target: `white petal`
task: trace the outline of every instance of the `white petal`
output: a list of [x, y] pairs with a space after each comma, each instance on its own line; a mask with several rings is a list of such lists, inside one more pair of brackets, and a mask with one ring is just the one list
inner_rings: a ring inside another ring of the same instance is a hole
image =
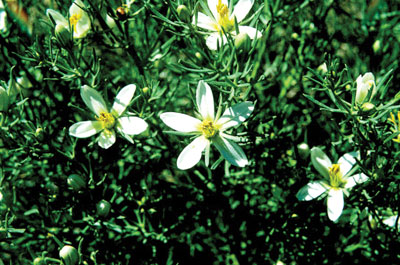
[[222, 39], [219, 32], [216, 32], [211, 34], [207, 37], [206, 42], [207, 47], [211, 50], [217, 50], [218, 44], [221, 48], [226, 42], [227, 44], [227, 40], [225, 36], [223, 34]]
[[214, 101], [212, 91], [210, 87], [207, 83], [202, 80], [200, 80], [196, 91], [196, 100], [198, 108], [199, 111], [203, 119], [209, 119], [213, 121], [214, 119]]
[[135, 135], [139, 134], [143, 132], [147, 129], [148, 125], [142, 118], [131, 116], [127, 116], [129, 117], [121, 117], [118, 119], [119, 125], [121, 129], [122, 132], [129, 135]]
[[[384, 219], [383, 222], [384, 224], [389, 226], [391, 227], [395, 227], [398, 216], [396, 215], [395, 215]], [[400, 226], [400, 221], [398, 224], [399, 228]]]
[[117, 95], [113, 104], [111, 111], [116, 117], [118, 117], [124, 112], [126, 108], [130, 103], [132, 99], [136, 89], [136, 85], [132, 84], [130, 84], [121, 89]]
[[362, 173], [361, 173], [354, 175], [350, 177], [347, 179], [347, 183], [345, 184], [345, 188], [348, 189], [349, 189], [353, 187], [358, 184], [360, 184], [368, 180], [369, 179], [368, 176]]
[[246, 33], [249, 37], [251, 39], [260, 38], [262, 35], [262, 33], [255, 28], [248, 26], [239, 26], [239, 32], [242, 33]]
[[328, 216], [331, 221], [336, 222], [342, 213], [344, 205], [343, 191], [340, 189], [336, 189], [332, 188], [331, 190], [330, 188], [328, 195], [327, 204]]
[[[199, 12], [198, 11], [197, 20], [197, 26], [211, 31], [217, 31], [216, 28], [216, 24], [215, 20], [209, 17], [203, 13]], [[193, 19], [193, 24], [195, 24], [195, 16]]]
[[49, 18], [50, 16], [52, 17], [56, 24], [60, 24], [65, 25], [68, 29], [68, 22], [66, 18], [57, 11], [51, 9], [47, 9], [46, 12], [46, 14]]
[[327, 191], [326, 184], [325, 186], [323, 181], [314, 181], [307, 184], [307, 185], [301, 188], [298, 192], [296, 196], [300, 201], [308, 201], [314, 199], [318, 197], [322, 194]]
[[215, 136], [212, 141], [212, 142], [216, 147], [223, 157], [230, 163], [236, 166], [243, 167], [249, 164], [246, 156], [241, 147], [235, 143], [229, 140], [219, 136]]
[[79, 0], [75, 0], [73, 4], [70, 7], [69, 12], [70, 16], [73, 16], [75, 14], [82, 14], [80, 13], [85, 11], [80, 7], [85, 7], [86, 6], [82, 3], [83, 2]]
[[231, 127], [239, 125], [249, 117], [254, 109], [254, 105], [252, 102], [246, 101], [248, 102], [243, 102], [235, 105], [225, 110], [222, 116], [218, 119], [217, 124], [222, 125], [221, 130], [224, 130]]
[[199, 120], [195, 118], [188, 115], [174, 112], [165, 112], [167, 113], [162, 113], [160, 116], [161, 120], [168, 126], [173, 129], [180, 132], [194, 132], [199, 131], [199, 127], [200, 127], [202, 122]]
[[69, 134], [72, 136], [79, 138], [86, 138], [91, 136], [99, 132], [103, 129], [102, 123], [99, 121], [83, 121], [73, 124], [69, 129]]
[[74, 30], [74, 38], [82, 38], [86, 37], [86, 36], [89, 31], [91, 27], [91, 23], [89, 18], [86, 13], [87, 12], [83, 12], [83, 14], [80, 20], [77, 22], [76, 27], [76, 33]]
[[238, 23], [242, 21], [246, 16], [248, 14], [254, 3], [254, 0], [239, 0], [239, 2], [235, 5], [234, 10], [232, 14], [232, 16], [236, 16], [236, 19]]
[[115, 131], [113, 130], [103, 130], [100, 135], [98, 141], [99, 146], [105, 149], [107, 149], [113, 145], [115, 143], [116, 139]]
[[98, 116], [100, 116], [100, 113], [103, 112], [107, 113], [108, 111], [105, 103], [103, 97], [100, 95], [101, 94], [92, 88], [86, 85], [83, 85], [81, 89], [81, 96], [88, 108]]
[[355, 157], [358, 157], [358, 153], [356, 152], [350, 152], [352, 153], [347, 153], [341, 157], [340, 158], [338, 161], [338, 163], [340, 166], [340, 171], [343, 177], [344, 176], [351, 170], [351, 168], [356, 164], [356, 160]]
[[191, 168], [195, 165], [200, 161], [203, 150], [204, 150], [209, 142], [207, 139], [202, 136], [196, 138], [187, 146], [186, 146], [180, 154], [177, 160], [177, 167], [182, 170], [185, 170]]
[[327, 179], [329, 179], [329, 169], [332, 165], [331, 161], [321, 149], [317, 147], [313, 147], [311, 151], [311, 159], [312, 163], [315, 168], [321, 175]]

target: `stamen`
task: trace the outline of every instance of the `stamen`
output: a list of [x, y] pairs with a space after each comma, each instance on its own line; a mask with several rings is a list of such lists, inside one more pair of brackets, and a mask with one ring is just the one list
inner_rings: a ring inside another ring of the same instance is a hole
[[213, 137], [218, 133], [219, 129], [218, 127], [213, 124], [213, 121], [208, 120], [204, 120], [200, 126], [200, 130], [204, 136], [208, 139], [212, 138]]
[[83, 16], [80, 14], [74, 14], [69, 18], [72, 29], [73, 27], [74, 32], [77, 32], [76, 27], [76, 25], [81, 18]]
[[329, 169], [330, 185], [335, 188], [341, 188], [348, 182], [344, 180], [343, 181], [340, 171], [340, 165], [338, 164], [333, 164]]
[[112, 115], [111, 113], [101, 112], [99, 117], [96, 117], [97, 120], [102, 122], [103, 126], [103, 128], [108, 129], [112, 129], [114, 127], [115, 123], [115, 119]]
[[234, 19], [229, 19], [229, 11], [228, 7], [219, 0], [217, 5], [216, 7], [218, 14], [217, 20], [218, 24], [217, 26], [216, 24], [216, 28], [218, 31], [222, 31], [222, 27], [223, 28], [225, 32], [231, 32], [234, 28]]

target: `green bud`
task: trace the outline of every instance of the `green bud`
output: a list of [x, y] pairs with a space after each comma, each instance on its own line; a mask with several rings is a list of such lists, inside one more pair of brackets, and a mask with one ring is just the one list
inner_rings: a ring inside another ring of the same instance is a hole
[[237, 50], [239, 50], [243, 49], [243, 51], [248, 51], [250, 48], [251, 44], [251, 40], [247, 33], [241, 32], [243, 33], [239, 33], [235, 38], [235, 46]]
[[72, 174], [68, 177], [67, 181], [68, 185], [75, 191], [77, 191], [81, 190], [81, 189], [86, 187], [86, 182], [84, 178], [76, 174]]
[[177, 12], [180, 19], [185, 22], [190, 22], [191, 18], [191, 15], [189, 9], [184, 5], [179, 5], [177, 8]]
[[57, 41], [61, 47], [66, 47], [70, 46], [72, 40], [71, 39], [71, 34], [69, 30], [64, 25], [58, 24], [57, 24], [55, 28], [55, 34]]
[[73, 265], [78, 264], [79, 258], [79, 254], [77, 250], [73, 247], [69, 245], [66, 245], [60, 250], [59, 255], [60, 257], [63, 261], [65, 265]]
[[1, 86], [0, 87], [0, 111], [6, 111], [8, 109], [9, 99], [6, 89]]
[[309, 155], [310, 153], [310, 149], [308, 144], [303, 142], [298, 145], [297, 146], [298, 152], [300, 156], [302, 159], [306, 159]]
[[101, 200], [97, 205], [97, 215], [103, 217], [107, 217], [111, 209], [111, 205], [108, 201], [104, 200]]
[[379, 51], [381, 47], [381, 42], [380, 40], [376, 40], [373, 44], [372, 48], [373, 48], [374, 53], [380, 52]]
[[40, 257], [36, 257], [33, 262], [33, 265], [46, 265], [47, 263], [44, 258]]
[[364, 112], [371, 112], [375, 109], [375, 105], [369, 102], [366, 102], [362, 104], [361, 109]]

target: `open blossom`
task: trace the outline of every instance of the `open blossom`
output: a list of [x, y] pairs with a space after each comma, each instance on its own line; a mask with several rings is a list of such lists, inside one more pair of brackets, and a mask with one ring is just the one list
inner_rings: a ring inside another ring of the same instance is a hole
[[75, 0], [71, 6], [69, 10], [69, 21], [62, 15], [56, 11], [51, 9], [47, 9], [47, 16], [51, 16], [56, 24], [55, 28], [58, 33], [64, 29], [68, 30], [73, 30], [73, 38], [84, 38], [87, 34], [91, 27], [91, 22], [89, 17], [87, 13], [80, 7], [84, 7], [83, 1], [79, 0]]
[[224, 131], [232, 127], [239, 125], [249, 117], [254, 108], [253, 102], [245, 102], [239, 103], [227, 109], [220, 117], [214, 113], [214, 101], [212, 91], [208, 84], [203, 81], [199, 81], [196, 93], [196, 101], [198, 109], [200, 115], [200, 119], [195, 118], [185, 114], [170, 112], [163, 113], [159, 116], [165, 124], [171, 128], [182, 133], [190, 135], [195, 135], [196, 137], [189, 145], [185, 147], [178, 157], [177, 162], [178, 168], [183, 170], [191, 168], [200, 161], [203, 152], [205, 149], [205, 156], [206, 166], [209, 162], [210, 145], [213, 144], [228, 162], [236, 166], [243, 167], [248, 164], [248, 160], [241, 147], [231, 140], [236, 137], [225, 134]]
[[328, 195], [327, 202], [327, 210], [329, 219], [335, 222], [341, 216], [344, 205], [344, 193], [347, 197], [349, 190], [357, 184], [362, 183], [368, 180], [368, 178], [365, 174], [360, 173], [350, 176], [348, 174], [356, 162], [357, 153], [347, 153], [340, 158], [336, 164], [332, 164], [331, 160], [326, 155], [320, 148], [314, 147], [311, 151], [311, 160], [314, 167], [324, 178], [324, 180], [312, 181], [302, 188], [301, 188], [297, 194], [297, 198], [301, 201], [308, 201], [318, 197], [322, 198]]
[[99, 133], [98, 143], [100, 147], [107, 149], [115, 143], [116, 139], [116, 135], [115, 130], [119, 132], [126, 139], [131, 142], [133, 142], [130, 136], [139, 134], [146, 130], [148, 126], [144, 120], [138, 117], [132, 116], [127, 116], [123, 115], [127, 107], [130, 103], [136, 89], [136, 85], [133, 84], [123, 87], [116, 97], [111, 110], [109, 110], [102, 96], [94, 89], [86, 85], [81, 88], [81, 97], [87, 106], [96, 116], [94, 121], [84, 121], [73, 124], [69, 129], [69, 135], [80, 138], [86, 138]]
[[[363, 75], [359, 75], [357, 79], [356, 80], [357, 85], [356, 92], [356, 103], [360, 105], [364, 103], [365, 102], [369, 102], [373, 97], [376, 93], [376, 88], [374, 76], [371, 72], [369, 72]], [[365, 98], [367, 97], [369, 93], [371, 93], [370, 98]], [[373, 90], [370, 92], [371, 88]]]
[[[228, 0], [208, 0], [208, 7], [211, 12], [210, 16], [198, 11], [197, 18], [197, 26], [212, 31], [212, 33], [206, 38], [206, 43], [210, 50], [216, 50], [219, 42], [220, 47], [227, 42], [227, 40], [224, 34], [230, 34], [234, 36], [237, 34], [235, 27], [235, 17], [238, 24], [245, 18], [254, 4], [254, 0], [239, 0], [235, 6], [232, 13], [229, 9]], [[238, 27], [239, 33], [245, 33], [252, 39], [261, 37], [261, 32], [252, 27], [239, 25]], [[196, 24], [196, 17], [194, 17], [193, 24]]]

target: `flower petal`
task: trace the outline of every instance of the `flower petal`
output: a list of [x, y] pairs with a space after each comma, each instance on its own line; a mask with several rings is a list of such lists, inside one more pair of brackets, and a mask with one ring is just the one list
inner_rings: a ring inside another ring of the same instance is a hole
[[322, 194], [327, 191], [327, 188], [325, 184], [324, 186], [324, 181], [312, 181], [303, 187], [299, 190], [296, 196], [298, 200], [303, 201], [308, 201], [314, 199], [318, 197]]
[[219, 32], [216, 32], [211, 34], [207, 37], [206, 42], [207, 47], [211, 50], [217, 50], [218, 44], [221, 48], [226, 42], [227, 44], [227, 40], [225, 36], [223, 34], [222, 39]]
[[183, 149], [179, 156], [177, 160], [177, 167], [182, 170], [185, 170], [191, 168], [195, 165], [200, 161], [203, 150], [204, 150], [209, 142], [205, 137], [201, 136], [196, 138], [195, 138], [190, 144]]
[[346, 183], [344, 187], [345, 189], [349, 189], [353, 187], [358, 184], [360, 184], [367, 181], [369, 179], [368, 176], [362, 173], [361, 173], [354, 175], [348, 178]]
[[85, 11], [80, 7], [85, 7], [85, 6], [81, 0], [75, 0], [70, 7], [69, 12], [70, 16], [73, 16], [75, 14], [82, 14], [80, 13]]
[[214, 119], [214, 101], [212, 91], [210, 87], [207, 83], [202, 80], [200, 80], [196, 91], [196, 104], [197, 102], [198, 109], [203, 119], [209, 119], [213, 121]]
[[195, 132], [199, 131], [199, 128], [202, 122], [199, 120], [195, 118], [188, 115], [174, 112], [165, 112], [167, 113], [162, 113], [160, 116], [161, 120], [168, 126], [173, 129], [180, 132]]
[[328, 216], [331, 221], [336, 222], [342, 213], [344, 205], [343, 191], [340, 189], [335, 189], [333, 188], [329, 190], [327, 202], [327, 206]]
[[[216, 31], [216, 24], [215, 20], [204, 14], [205, 13], [198, 12], [197, 17], [197, 26], [211, 31]], [[195, 16], [192, 23], [195, 24]]]
[[338, 163], [340, 166], [340, 171], [342, 175], [342, 176], [346, 176], [346, 175], [356, 163], [356, 161], [355, 157], [358, 157], [358, 153], [356, 152], [350, 152], [352, 153], [347, 153], [341, 157], [340, 158], [338, 161]]
[[142, 118], [131, 116], [127, 116], [129, 117], [120, 117], [118, 120], [119, 124], [119, 128], [120, 126], [122, 132], [129, 135], [135, 135], [139, 134], [143, 132], [147, 129], [148, 125]]
[[232, 14], [232, 16], [235, 16], [238, 23], [242, 21], [246, 16], [248, 14], [254, 3], [254, 0], [239, 0], [237, 4], [235, 5], [234, 10]]
[[65, 28], [69, 28], [67, 19], [57, 11], [56, 11], [52, 9], [48, 9], [46, 10], [46, 14], [48, 17], [52, 17], [52, 18], [56, 24], [61, 24], [65, 26], [67, 27]]
[[329, 169], [332, 165], [331, 161], [321, 149], [317, 147], [313, 147], [311, 150], [311, 159], [312, 163], [315, 168], [321, 175], [327, 179], [329, 179]]
[[115, 143], [116, 139], [115, 131], [113, 130], [103, 130], [100, 135], [98, 141], [99, 146], [105, 149], [107, 149], [113, 145]]
[[100, 113], [103, 112], [107, 113], [108, 112], [105, 101], [104, 100], [100, 93], [98, 92], [94, 89], [86, 85], [85, 85], [81, 87], [81, 96], [88, 108], [98, 116], [100, 116]]
[[241, 167], [248, 165], [248, 161], [246, 156], [241, 147], [235, 143], [231, 141], [220, 136], [215, 136], [212, 141], [212, 142], [216, 147], [223, 157], [230, 163], [236, 166]]
[[220, 130], [224, 130], [231, 127], [239, 125], [249, 117], [254, 109], [254, 104], [251, 102], [247, 101], [235, 105], [225, 110], [222, 116], [218, 119], [217, 124], [222, 125]]
[[134, 94], [136, 89], [136, 85], [132, 84], [130, 84], [121, 89], [117, 95], [113, 104], [111, 111], [116, 117], [118, 117], [124, 112], [126, 108], [130, 103]]
[[239, 26], [239, 32], [242, 33], [246, 33], [249, 37], [251, 39], [260, 38], [262, 35], [262, 33], [255, 28], [248, 26]]
[[89, 31], [91, 27], [91, 23], [89, 18], [86, 12], [83, 12], [82, 16], [76, 25], [76, 31], [74, 31], [74, 38], [82, 38], [86, 37], [86, 36]]
[[91, 136], [99, 132], [103, 129], [102, 123], [99, 121], [83, 121], [73, 124], [69, 129], [69, 134], [72, 136], [79, 138], [86, 138]]
[[[384, 224], [389, 226], [391, 227], [395, 227], [397, 219], [399, 218], [397, 217], [399, 216], [395, 215], [384, 219], [383, 222]], [[400, 222], [398, 222], [398, 226], [400, 229]]]

